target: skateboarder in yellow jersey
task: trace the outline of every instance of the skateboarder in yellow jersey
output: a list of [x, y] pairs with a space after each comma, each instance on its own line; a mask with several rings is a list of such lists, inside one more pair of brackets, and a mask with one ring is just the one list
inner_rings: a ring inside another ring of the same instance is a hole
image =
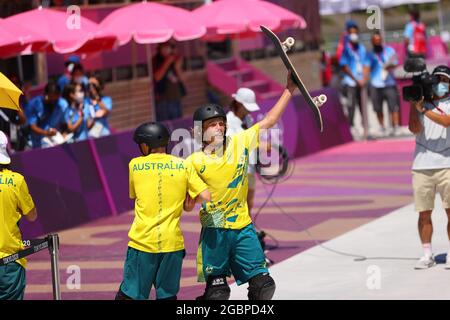
[[224, 300], [229, 299], [230, 291], [226, 278], [232, 274], [239, 285], [249, 281], [248, 296], [249, 300], [266, 300], [271, 299], [275, 291], [275, 282], [269, 275], [263, 252], [250, 216], [248, 211], [247, 200], [248, 185], [247, 170], [249, 159], [249, 155], [258, 145], [260, 130], [272, 128], [281, 117], [296, 87], [289, 72], [286, 88], [278, 101], [262, 120], [250, 128], [226, 139], [226, 115], [222, 107], [218, 105], [211, 104], [198, 108], [194, 114], [194, 135], [201, 138], [203, 143], [203, 150], [194, 153], [187, 159], [206, 183], [211, 193], [211, 201], [203, 204], [200, 213], [202, 228], [197, 258], [197, 269], [199, 281], [206, 281], [205, 293], [197, 299], [218, 300]]
[[166, 299], [175, 300], [179, 290], [182, 262], [185, 254], [183, 237], [179, 222], [187, 192], [193, 198], [199, 197], [204, 201], [210, 201], [210, 194], [205, 183], [201, 180], [194, 169], [182, 159], [173, 156], [166, 153], [166, 149], [170, 138], [168, 131], [161, 123], [144, 123], [138, 127], [134, 134], [134, 140], [139, 146], [142, 156], [132, 159], [129, 164], [130, 198], [135, 199], [135, 218], [128, 235], [130, 239], [124, 269], [124, 277], [116, 297], [117, 301], [130, 299], [143, 300], [149, 298], [151, 287], [155, 287], [157, 299]]

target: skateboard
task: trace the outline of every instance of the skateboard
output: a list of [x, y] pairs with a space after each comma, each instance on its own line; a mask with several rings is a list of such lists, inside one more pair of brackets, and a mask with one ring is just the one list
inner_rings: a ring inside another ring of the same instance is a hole
[[292, 37], [288, 37], [284, 42], [281, 42], [277, 35], [274, 34], [271, 30], [264, 26], [260, 26], [261, 30], [266, 36], [270, 38], [283, 62], [286, 68], [291, 71], [291, 74], [294, 82], [298, 87], [306, 102], [312, 111], [315, 117], [316, 123], [322, 133], [323, 131], [323, 123], [321, 114], [319, 109], [322, 105], [326, 103], [327, 99], [326, 95], [322, 94], [316, 97], [312, 97], [307, 89], [303, 83], [298, 73], [289, 58], [287, 52], [292, 48], [295, 43], [295, 41]]

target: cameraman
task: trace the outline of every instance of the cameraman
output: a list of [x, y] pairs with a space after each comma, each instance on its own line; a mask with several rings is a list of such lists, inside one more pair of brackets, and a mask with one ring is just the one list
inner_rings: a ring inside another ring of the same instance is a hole
[[[423, 96], [421, 101], [412, 102], [412, 108], [410, 109], [409, 130], [416, 135], [416, 146], [412, 172], [415, 207], [419, 214], [418, 229], [424, 252], [424, 256], [417, 262], [415, 269], [427, 269], [435, 264], [432, 252], [431, 242], [433, 230], [431, 215], [433, 209], [436, 191], [440, 194], [448, 217], [450, 221], [450, 149], [448, 142], [450, 137], [450, 133], [448, 129], [450, 125], [450, 100], [449, 96], [450, 68], [442, 65], [435, 68], [432, 74], [438, 78], [439, 82], [432, 87], [432, 98], [424, 102]], [[450, 269], [450, 259], [446, 260], [446, 269]], [[446, 228], [450, 239], [450, 222]]]

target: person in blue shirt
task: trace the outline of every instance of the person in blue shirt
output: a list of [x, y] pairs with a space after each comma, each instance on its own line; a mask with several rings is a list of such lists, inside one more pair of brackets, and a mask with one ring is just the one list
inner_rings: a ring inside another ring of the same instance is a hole
[[84, 90], [87, 88], [88, 84], [88, 78], [85, 74], [85, 72], [83, 66], [80, 64], [75, 64], [72, 71], [71, 76], [71, 83], [79, 84], [82, 85]]
[[89, 114], [89, 109], [87, 101], [83, 87], [79, 84], [72, 83], [65, 86], [63, 93], [63, 97], [68, 103], [68, 107], [64, 114], [64, 119], [67, 126], [68, 131], [73, 134], [72, 141], [75, 142], [85, 140], [88, 138], [89, 129], [92, 125], [93, 121]]
[[112, 108], [112, 101], [111, 97], [103, 95], [104, 85], [100, 78], [93, 76], [89, 78], [88, 93], [88, 102], [90, 110], [91, 116], [94, 120], [93, 126], [89, 131], [89, 136], [94, 137], [98, 137], [105, 136], [110, 134], [110, 127], [108, 122], [108, 118], [111, 112]]
[[356, 105], [358, 105], [362, 115], [361, 96], [361, 89], [365, 86], [364, 69], [366, 65], [366, 50], [363, 44], [359, 42], [358, 26], [355, 24], [348, 29], [348, 43], [345, 47], [339, 63], [342, 68], [344, 75], [342, 82], [344, 91], [347, 98], [347, 107], [350, 124], [353, 128], [354, 122], [354, 117]]
[[356, 22], [350, 19], [348, 21], [347, 19], [345, 26], [345, 30], [341, 35], [336, 49], [335, 56], [338, 62], [339, 61], [340, 61], [342, 55], [345, 49], [349, 44], [349, 31], [353, 28], [357, 28], [357, 26]]
[[53, 82], [48, 82], [44, 89], [44, 95], [37, 96], [30, 100], [27, 107], [26, 112], [31, 131], [31, 139], [32, 147], [35, 148], [49, 147], [46, 137], [51, 138], [58, 134], [61, 126], [64, 122], [64, 118], [63, 109], [59, 102], [60, 94], [57, 84]]
[[405, 25], [404, 34], [404, 40], [407, 53], [411, 57], [420, 57], [425, 58], [427, 51], [427, 42], [426, 25], [420, 21], [420, 13], [417, 9], [410, 12], [410, 21]]
[[84, 69], [80, 62], [79, 57], [73, 56], [66, 61], [65, 65], [66, 67], [65, 72], [57, 81], [58, 86], [61, 93], [63, 92], [65, 86], [72, 82], [79, 83], [86, 87], [87, 87], [88, 83], [88, 79], [85, 75]]
[[393, 72], [398, 63], [397, 55], [394, 49], [383, 44], [383, 40], [379, 32], [373, 33], [372, 40], [373, 49], [367, 56], [367, 74], [370, 74], [370, 95], [374, 110], [376, 112], [383, 136], [386, 132], [384, 124], [383, 104], [385, 100], [387, 103], [391, 118], [393, 130], [391, 134], [395, 135], [399, 125], [399, 96]]
[[65, 86], [71, 82], [71, 74], [75, 65], [76, 64], [80, 64], [80, 60], [78, 56], [73, 55], [68, 57], [68, 58], [64, 63], [64, 73], [58, 78], [57, 83], [61, 93], [62, 93], [63, 90]]

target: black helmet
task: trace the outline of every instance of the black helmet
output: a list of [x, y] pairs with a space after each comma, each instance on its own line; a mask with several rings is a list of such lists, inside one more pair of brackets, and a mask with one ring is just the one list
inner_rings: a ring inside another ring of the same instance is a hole
[[212, 118], [218, 117], [222, 117], [226, 122], [226, 114], [224, 110], [220, 105], [214, 104], [207, 104], [197, 109], [194, 114], [193, 119], [194, 122], [198, 121], [202, 122]]
[[148, 145], [150, 149], [161, 147], [165, 147], [169, 144], [170, 135], [168, 130], [163, 124], [156, 122], [148, 122], [150, 123], [145, 123], [139, 126], [135, 131], [133, 136], [133, 140], [138, 144], [144, 143]]
[[433, 71], [433, 75], [441, 75], [445, 76], [450, 79], [450, 68], [448, 66], [442, 65], [438, 65]]

